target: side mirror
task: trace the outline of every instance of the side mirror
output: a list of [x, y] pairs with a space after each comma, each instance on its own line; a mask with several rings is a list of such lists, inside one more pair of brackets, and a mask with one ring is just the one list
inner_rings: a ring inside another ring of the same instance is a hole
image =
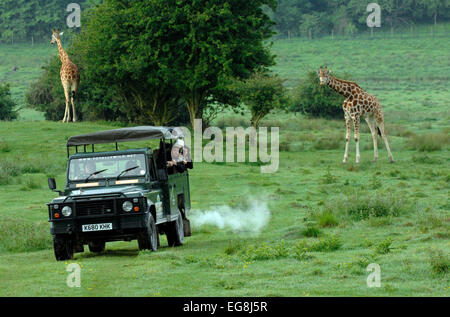
[[48, 185], [50, 190], [54, 191], [56, 188], [56, 183], [55, 178], [48, 178]]

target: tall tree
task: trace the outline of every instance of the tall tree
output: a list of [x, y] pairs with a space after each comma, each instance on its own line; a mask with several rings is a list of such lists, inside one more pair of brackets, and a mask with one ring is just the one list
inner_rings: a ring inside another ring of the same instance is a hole
[[264, 41], [270, 38], [273, 33], [271, 29], [273, 23], [263, 9], [263, 5], [267, 5], [274, 9], [276, 4], [274, 0], [256, 0], [252, 1], [230, 0], [195, 0], [183, 3], [183, 9], [186, 13], [187, 21], [178, 24], [189, 27], [183, 41], [182, 58], [178, 59], [177, 72], [181, 76], [177, 86], [183, 94], [190, 116], [192, 127], [195, 119], [202, 117], [203, 111], [209, 102], [223, 102], [223, 89], [217, 89], [224, 86], [220, 80], [229, 77], [248, 78], [255, 70], [273, 65], [274, 59]]

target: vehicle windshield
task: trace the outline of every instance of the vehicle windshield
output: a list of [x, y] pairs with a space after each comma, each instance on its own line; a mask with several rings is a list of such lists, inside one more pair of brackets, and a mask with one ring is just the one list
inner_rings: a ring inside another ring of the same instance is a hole
[[[145, 154], [128, 154], [126, 155], [117, 155], [96, 157], [80, 158], [71, 159], [69, 165], [69, 181], [82, 181], [88, 179], [88, 181], [92, 181], [100, 179], [114, 179], [120, 176], [120, 178], [145, 176], [147, 171], [145, 161]], [[96, 172], [100, 172], [97, 175]]]

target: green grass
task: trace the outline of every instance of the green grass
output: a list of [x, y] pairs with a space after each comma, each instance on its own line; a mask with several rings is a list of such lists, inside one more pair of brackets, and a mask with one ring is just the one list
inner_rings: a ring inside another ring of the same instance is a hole
[[[242, 201], [242, 193], [267, 198], [272, 215], [269, 224], [259, 236], [240, 235], [213, 227], [195, 229], [182, 248], [168, 248], [164, 237], [157, 253], [137, 253], [137, 242], [108, 243], [105, 254], [77, 253], [73, 261], [82, 265], [82, 285], [79, 290], [66, 287], [66, 264], [54, 260], [45, 205], [55, 195], [46, 188], [46, 175], [53, 173], [60, 188], [64, 182], [66, 136], [112, 127], [93, 123], [66, 124], [43, 122], [1, 122], [0, 128], [10, 133], [0, 141], [7, 143], [10, 150], [2, 154], [2, 159], [18, 167], [9, 183], [2, 185], [0, 213], [1, 220], [0, 277], [4, 286], [0, 291], [2, 296], [47, 296], [51, 295], [96, 296], [128, 295], [135, 296], [271, 296], [335, 295], [350, 296], [422, 296], [448, 296], [448, 275], [444, 258], [437, 256], [431, 259], [428, 250], [449, 250], [448, 164], [440, 164], [436, 171], [434, 162], [448, 162], [448, 148], [426, 153], [427, 159], [412, 159], [425, 155], [407, 146], [393, 149], [397, 159], [396, 164], [389, 164], [384, 149], [380, 150], [380, 162], [371, 163], [372, 150], [362, 151], [362, 162], [359, 167], [341, 164], [342, 150], [322, 150], [281, 153], [280, 168], [276, 174], [260, 174], [259, 167], [243, 164], [197, 164], [191, 173], [191, 183], [193, 212], [225, 204], [232, 206]], [[364, 263], [379, 263], [382, 270], [382, 287], [377, 289], [368, 288], [365, 283], [366, 275]], [[377, 172], [381, 188], [373, 189], [372, 175]], [[314, 218], [315, 210], [330, 211], [335, 224], [326, 212]], [[328, 172], [335, 182], [324, 184], [323, 179]], [[409, 138], [399, 138], [399, 145]], [[370, 142], [368, 133], [364, 142]], [[321, 133], [310, 129], [308, 133]], [[34, 142], [40, 139], [39, 148]], [[305, 231], [308, 226], [316, 228]], [[322, 121], [318, 119], [317, 129]], [[360, 243], [366, 239], [372, 242]]]
[[[57, 48], [49, 44], [36, 44], [33, 46], [30, 44], [18, 44], [10, 45], [4, 44], [0, 45], [0, 82], [9, 82], [11, 85], [11, 94], [13, 99], [21, 109], [26, 105], [24, 95], [28, 88], [28, 86], [42, 74], [42, 67], [47, 60], [52, 56], [58, 54]], [[22, 109], [19, 113], [20, 120], [42, 120], [45, 118], [39, 112], [27, 109]], [[18, 67], [17, 71], [12, 70], [14, 66]]]
[[[447, 72], [449, 40], [423, 39], [404, 39], [337, 41], [325, 39], [319, 41], [285, 40], [275, 42], [273, 49], [278, 56], [278, 65], [273, 69], [288, 80], [289, 88], [308, 71], [324, 64], [341, 73], [347, 73], [364, 88], [378, 96], [385, 112], [387, 134], [396, 163], [389, 164], [383, 141], [379, 138], [379, 160], [374, 164], [371, 135], [363, 122], [361, 132], [361, 164], [355, 164], [354, 141], [350, 143], [349, 163], [343, 164], [345, 125], [343, 120], [308, 119], [298, 115], [274, 113], [263, 120], [262, 126], [279, 126], [282, 144], [279, 171], [274, 174], [261, 174], [258, 164], [217, 164], [197, 163], [191, 173], [192, 213], [222, 205], [237, 206], [248, 196], [266, 200], [271, 211], [270, 222], [257, 237], [208, 226], [195, 228], [183, 247], [169, 249], [163, 236], [158, 252], [137, 252], [137, 241], [108, 243], [104, 254], [76, 253], [74, 260], [64, 263], [54, 261], [46, 204], [56, 195], [47, 189], [47, 177], [55, 175], [59, 189], [65, 182], [66, 155], [65, 142], [69, 136], [118, 127], [103, 122], [68, 124], [45, 122], [40, 113], [27, 109], [21, 110], [21, 121], [0, 123], [0, 258], [0, 296], [327, 296], [449, 296], [448, 264], [450, 207], [448, 196], [450, 178], [448, 101], [450, 97]], [[57, 52], [46, 46], [0, 46], [0, 80], [12, 82], [14, 99], [20, 101], [29, 82], [38, 76], [43, 61]], [[71, 262], [81, 264], [81, 287], [72, 289], [66, 286], [66, 266]], [[366, 266], [375, 262], [381, 266], [381, 288], [368, 288]], [[249, 117], [223, 112], [216, 122], [220, 126], [247, 125]], [[144, 143], [123, 144], [121, 148], [148, 145]], [[16, 62], [20, 68], [17, 73], [8, 72]], [[107, 149], [106, 144], [95, 149]]]

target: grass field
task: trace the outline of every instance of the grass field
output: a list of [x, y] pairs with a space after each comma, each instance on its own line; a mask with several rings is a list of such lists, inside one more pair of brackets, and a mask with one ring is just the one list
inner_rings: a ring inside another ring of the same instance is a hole
[[[389, 165], [386, 152], [379, 139], [380, 157], [374, 165], [371, 137], [365, 125], [361, 136], [361, 164], [355, 164], [353, 141], [347, 165], [342, 164], [345, 131], [343, 120], [308, 119], [299, 115], [276, 113], [264, 119], [263, 126], [280, 126], [280, 166], [276, 174], [261, 174], [259, 166], [250, 163], [210, 164], [198, 163], [190, 174], [193, 214], [225, 205], [235, 208], [248, 204], [248, 199], [266, 202], [271, 213], [270, 221], [258, 236], [212, 226], [195, 227], [183, 248], [168, 248], [163, 238], [161, 248], [155, 253], [137, 252], [137, 242], [108, 243], [106, 252], [100, 255], [78, 252], [72, 262], [55, 262], [49, 233], [46, 205], [56, 195], [47, 189], [46, 178], [54, 175], [60, 188], [64, 184], [65, 141], [70, 136], [110, 128], [108, 123], [76, 123], [70, 125], [41, 121], [40, 114], [27, 109], [21, 111], [22, 121], [0, 122], [0, 296], [450, 296], [449, 268], [450, 226], [449, 41], [440, 39], [330, 41], [276, 41], [272, 50], [278, 55], [278, 65], [273, 69], [288, 81], [289, 88], [308, 71], [328, 63], [329, 69], [347, 73], [365, 89], [377, 95], [385, 111], [387, 132], [396, 163]], [[48, 54], [57, 54], [46, 47], [29, 48], [29, 50], [0, 47], [10, 61], [15, 52], [27, 74], [4, 74], [11, 66], [0, 61], [0, 78], [13, 84], [13, 92], [17, 101], [31, 80], [39, 76], [39, 67]], [[66, 283], [68, 263], [81, 264], [81, 288], [69, 288]], [[381, 266], [381, 288], [367, 288], [367, 264], [376, 263]], [[248, 122], [248, 117], [225, 113], [215, 121], [218, 126], [237, 126]], [[26, 58], [34, 62], [27, 66]]]

